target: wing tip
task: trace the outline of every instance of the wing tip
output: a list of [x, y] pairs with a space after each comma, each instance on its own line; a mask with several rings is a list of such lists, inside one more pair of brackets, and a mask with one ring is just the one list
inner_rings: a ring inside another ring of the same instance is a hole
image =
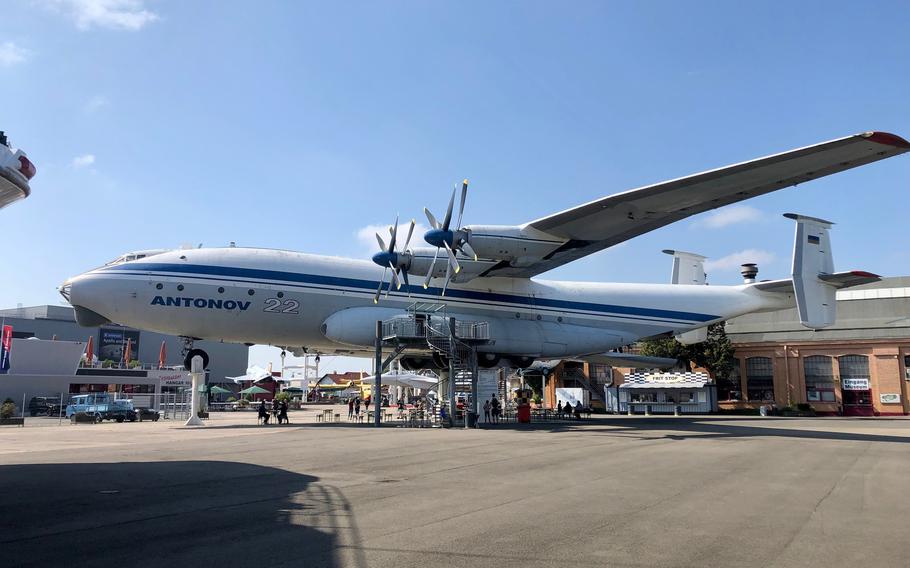
[[851, 270], [850, 273], [854, 276], [866, 278], [882, 279], [880, 275], [866, 271], [858, 270]]
[[878, 131], [871, 131], [862, 134], [862, 136], [868, 140], [881, 144], [902, 148], [910, 149], [910, 142], [901, 137], [891, 133]]

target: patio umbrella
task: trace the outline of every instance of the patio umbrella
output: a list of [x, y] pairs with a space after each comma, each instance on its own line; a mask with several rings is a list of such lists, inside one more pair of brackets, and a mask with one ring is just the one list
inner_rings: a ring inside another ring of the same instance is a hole
[[256, 385], [254, 385], [246, 389], [241, 390], [239, 394], [266, 394], [271, 392]]
[[166, 340], [162, 340], [162, 341], [159, 353], [159, 360], [158, 365], [159, 369], [163, 369], [166, 365]]
[[208, 392], [214, 394], [228, 394], [233, 392], [229, 390], [221, 387], [217, 385], [200, 385], [199, 390], [201, 392]]

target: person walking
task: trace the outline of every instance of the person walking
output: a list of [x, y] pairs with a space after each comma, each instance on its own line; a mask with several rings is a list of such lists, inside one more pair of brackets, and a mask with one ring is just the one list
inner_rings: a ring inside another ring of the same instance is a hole
[[356, 397], [354, 403], [354, 407], [355, 415], [359, 421], [359, 419], [361, 410], [361, 402], [359, 397]]
[[354, 399], [353, 397], [348, 399], [348, 419], [349, 421], [353, 420], [354, 412]]
[[484, 422], [487, 423], [491, 422], [491, 403], [488, 398], [483, 405], [484, 415]]

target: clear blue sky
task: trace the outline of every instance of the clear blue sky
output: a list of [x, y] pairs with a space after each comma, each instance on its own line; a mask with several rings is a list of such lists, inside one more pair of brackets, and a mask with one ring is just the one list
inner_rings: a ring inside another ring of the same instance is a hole
[[[879, 129], [910, 137], [910, 4], [903, 2], [762, 2], [748, 6], [739, 2], [175, 2], [144, 0], [22, 1], [4, 3], [0, 31], [0, 125], [39, 167], [30, 199], [0, 212], [4, 257], [0, 277], [0, 307], [61, 302], [54, 288], [66, 278], [134, 249], [195, 244], [277, 247], [367, 258], [373, 251], [373, 237], [364, 227], [392, 222], [396, 213], [421, 220], [423, 205], [441, 213], [453, 184], [466, 176], [471, 182], [466, 223], [519, 223], [611, 193], [861, 131]], [[708, 279], [716, 284], [737, 282], [739, 261], [758, 260], [764, 277], [782, 277], [788, 269], [793, 227], [779, 214], [794, 211], [832, 219], [836, 266], [894, 275], [910, 273], [910, 239], [906, 236], [910, 158], [900, 157], [787, 190], [668, 227], [552, 272], [546, 277], [600, 281], [663, 282], [669, 278], [668, 246], [711, 256]], [[253, 361], [262, 364], [272, 352], [256, 348]], [[339, 361], [339, 370], [361, 366]]]

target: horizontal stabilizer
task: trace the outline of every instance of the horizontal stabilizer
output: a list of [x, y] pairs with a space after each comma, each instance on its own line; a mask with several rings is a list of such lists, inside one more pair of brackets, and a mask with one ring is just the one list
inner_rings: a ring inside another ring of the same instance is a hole
[[610, 365], [616, 367], [649, 368], [655, 368], [666, 369], [674, 367], [679, 363], [676, 359], [659, 357], [654, 357], [624, 353], [616, 353], [611, 352], [607, 353], [583, 356], [581, 359], [590, 363]]
[[[820, 275], [819, 279], [833, 286], [837, 289], [843, 289], [879, 281], [882, 280], [880, 276], [864, 271], [853, 270], [831, 274]], [[784, 293], [790, 294], [794, 293], [793, 280], [789, 279], [784, 279], [765, 281], [754, 284], [754, 288], [765, 292]]]

